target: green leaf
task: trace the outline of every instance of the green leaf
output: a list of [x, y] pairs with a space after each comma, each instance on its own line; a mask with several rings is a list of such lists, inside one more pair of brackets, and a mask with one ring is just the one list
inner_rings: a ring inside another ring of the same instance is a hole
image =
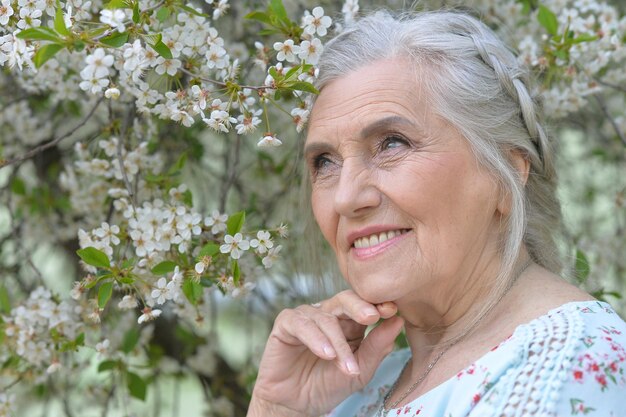
[[200, 285], [203, 287], [212, 287], [214, 284], [214, 282], [207, 278], [203, 277], [200, 280]]
[[270, 17], [267, 13], [258, 11], [253, 11], [245, 16], [245, 19], [255, 20], [264, 23], [268, 25], [271, 25]]
[[138, 328], [134, 327], [128, 330], [125, 334], [120, 348], [124, 353], [128, 354], [134, 349], [138, 342], [140, 337], [140, 332]]
[[299, 65], [297, 65], [288, 70], [285, 76], [285, 80], [289, 79], [294, 75], [300, 70], [303, 68]]
[[163, 275], [168, 273], [174, 271], [175, 267], [177, 266], [175, 262], [166, 260], [161, 262], [155, 266], [151, 269], [151, 272], [156, 275]]
[[537, 17], [540, 24], [546, 29], [548, 33], [552, 35], [556, 35], [558, 30], [558, 21], [556, 15], [549, 9], [543, 5], [539, 5], [539, 8]]
[[121, 284], [131, 285], [135, 282], [135, 278], [132, 276], [122, 276], [115, 279]]
[[14, 177], [11, 183], [11, 191], [15, 194], [23, 196], [27, 195], [26, 194], [26, 186], [24, 181], [18, 177]]
[[124, 269], [128, 269], [132, 267], [136, 264], [137, 260], [137, 258], [131, 258], [124, 260], [121, 264], [121, 268]]
[[84, 262], [88, 264], [99, 268], [108, 269], [110, 268], [110, 261], [107, 255], [103, 252], [93, 247], [86, 247], [86, 248], [78, 250], [77, 253]]
[[20, 363], [20, 357], [16, 355], [12, 355], [14, 356], [9, 356], [7, 360], [3, 363], [1, 369], [16, 368]]
[[4, 285], [0, 285], [0, 312], [6, 314], [6, 315], [10, 314], [11, 310], [10, 296], [8, 292], [8, 291]]
[[281, 31], [276, 29], [263, 29], [258, 32], [258, 34], [261, 36], [270, 36], [276, 34], [281, 33]]
[[112, 294], [113, 284], [112, 280], [101, 284], [98, 290], [98, 304], [99, 308], [104, 308], [108, 302]]
[[281, 21], [285, 23], [290, 23], [288, 16], [283, 4], [282, 0], [271, 0], [270, 3], [269, 8], [272, 13]]
[[184, 10], [191, 14], [207, 18], [211, 18], [212, 17], [204, 13], [198, 11], [193, 8], [186, 5], [178, 5], [176, 6], [183, 10]]
[[108, 46], [116, 48], [120, 47], [125, 44], [128, 40], [129, 36], [129, 32], [124, 32], [120, 33], [116, 31], [115, 32], [107, 36], [100, 39], [100, 42]]
[[556, 50], [555, 52], [554, 50], [554, 55], [558, 58], [562, 60], [567, 61], [569, 60], [569, 53], [565, 50]]
[[79, 40], [75, 40], [73, 44], [72, 43], [72, 47], [75, 51], [80, 52], [84, 49], [86, 45], [83, 41]]
[[186, 164], [188, 156], [186, 152], [183, 152], [177, 160], [175, 164], [168, 170], [168, 175], [173, 175], [179, 172], [183, 169]]
[[170, 49], [169, 49], [165, 43], [164, 44], [160, 38], [159, 40], [152, 45], [151, 45], [154, 50], [161, 56], [166, 59], [171, 59], [174, 57], [173, 56]]
[[70, 33], [67, 27], [66, 27], [62, 8], [59, 0], [56, 1], [56, 6], [54, 22], [54, 28], [59, 34], [64, 35], [69, 35]]
[[281, 79], [282, 77], [278, 72], [276, 68], [277, 67], [271, 66], [268, 71], [269, 73], [275, 81], [277, 81]]
[[36, 68], [40, 68], [45, 62], [53, 57], [59, 51], [65, 47], [59, 44], [48, 44], [39, 48], [35, 54], [33, 58], [33, 62]]
[[167, 20], [171, 14], [171, 12], [169, 8], [167, 7], [162, 7], [157, 11], [156, 16], [158, 21], [163, 22]]
[[245, 211], [241, 211], [236, 213], [235, 213], [228, 218], [227, 223], [227, 234], [234, 235], [239, 232], [242, 228], [245, 221]]
[[586, 256], [579, 248], [576, 252], [576, 256], [575, 267], [576, 277], [580, 283], [585, 282], [589, 275], [590, 271], [590, 266], [588, 260]]
[[128, 0], [112, 0], [104, 6], [107, 9], [114, 9], [127, 8], [131, 8], [130, 1]]
[[85, 337], [84, 332], [78, 335], [74, 340], [67, 341], [62, 344], [59, 349], [61, 352], [76, 351], [77, 351], [79, 346], [84, 346], [84, 339]]
[[572, 39], [572, 43], [574, 44], [578, 44], [586, 42], [590, 42], [594, 41], [598, 39], [597, 35], [586, 34], [582, 34]]
[[62, 40], [57, 33], [53, 30], [49, 28], [45, 27], [38, 27], [34, 28], [30, 28], [23, 30], [16, 35], [16, 37], [26, 40], [46, 40], [56, 42], [62, 42]]
[[298, 81], [293, 83], [288, 86], [288, 89], [307, 92], [315, 94], [319, 94], [319, 91], [310, 83], [302, 81]]
[[133, 10], [132, 19], [135, 24], [137, 24], [141, 21], [140, 20], [139, 1], [135, 1], [134, 5], [133, 6]]
[[145, 401], [147, 387], [147, 383], [138, 375], [128, 370], [126, 374], [127, 378], [127, 386], [131, 395], [132, 396], [140, 400]]
[[98, 365], [97, 373], [98, 372], [102, 372], [114, 369], [118, 366], [118, 361], [110, 360], [106, 360], [102, 362]]
[[233, 260], [231, 265], [232, 267], [233, 280], [236, 286], [239, 282], [241, 274], [239, 265], [237, 260]]
[[183, 194], [183, 203], [184, 203], [188, 206], [193, 206], [193, 196], [191, 191], [190, 190], [186, 190]]
[[189, 279], [184, 282], [182, 286], [182, 290], [185, 295], [192, 305], [197, 305], [198, 301], [202, 298], [203, 287], [197, 282], [191, 279]]
[[220, 251], [220, 246], [216, 244], [212, 243], [208, 243], [201, 249], [198, 255], [200, 257], [209, 256], [213, 256], [219, 253]]

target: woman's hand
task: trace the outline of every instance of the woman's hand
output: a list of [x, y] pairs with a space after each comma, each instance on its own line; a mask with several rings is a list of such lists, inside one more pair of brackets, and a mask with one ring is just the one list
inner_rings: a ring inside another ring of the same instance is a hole
[[[373, 305], [363, 300], [352, 291], [348, 290], [316, 305], [305, 305], [292, 309], [283, 310], [277, 317], [263, 354], [248, 416], [272, 415], [277, 416], [318, 416], [330, 410], [355, 391], [365, 386], [370, 380], [383, 358], [393, 349], [394, 341], [403, 326], [402, 318], [394, 317], [397, 311], [396, 305], [390, 302], [377, 305]], [[367, 326], [374, 324], [381, 318], [386, 320], [364, 337]]]

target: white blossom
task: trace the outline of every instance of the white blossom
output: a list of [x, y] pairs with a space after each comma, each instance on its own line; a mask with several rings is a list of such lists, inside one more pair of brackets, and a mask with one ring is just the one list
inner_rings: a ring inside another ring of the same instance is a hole
[[100, 11], [100, 22], [107, 24], [121, 33], [125, 31], [125, 26], [124, 21], [127, 17], [125, 12], [120, 9], [115, 9], [111, 10], [109, 9], [105, 9]]
[[118, 88], [112, 87], [113, 88], [109, 88], [105, 91], [104, 96], [109, 99], [116, 100], [120, 97], [121, 92], [120, 91]]
[[332, 19], [328, 16], [325, 16], [323, 8], [318, 6], [313, 9], [311, 13], [306, 15], [304, 18], [304, 32], [310, 35], [314, 35], [325, 36], [327, 33], [327, 28], [329, 28], [332, 23]]
[[262, 260], [262, 264], [263, 264], [265, 268], [269, 268], [273, 266], [273, 263], [278, 259], [280, 251], [281, 251], [283, 245], [279, 245], [270, 249], [268, 252], [267, 256], [265, 256]]
[[11, 1], [9, 0], [2, 0], [0, 7], [0, 25], [6, 25], [8, 22], [10, 17], [14, 14], [14, 10], [11, 6]]
[[122, 309], [123, 310], [128, 310], [136, 308], [138, 305], [136, 298], [132, 295], [124, 295], [122, 299], [118, 304], [118, 308]]
[[151, 293], [151, 297], [155, 300], [157, 304], [164, 304], [168, 300], [172, 299], [169, 288], [167, 286], [167, 278], [161, 277], [157, 282], [156, 286]]
[[282, 141], [279, 140], [275, 135], [271, 134], [267, 134], [262, 138], [261, 138], [257, 144], [257, 146], [262, 147], [276, 147], [282, 145]]
[[162, 311], [158, 309], [153, 309], [149, 307], [145, 307], [143, 310], [143, 314], [138, 318], [138, 324], [141, 324], [145, 322], [151, 321], [155, 319], [161, 315]]
[[257, 249], [259, 254], [263, 254], [273, 247], [273, 242], [271, 239], [271, 235], [269, 231], [261, 230], [257, 232], [257, 238], [250, 241], [250, 247]]
[[204, 226], [211, 226], [211, 233], [215, 235], [222, 232], [226, 230], [227, 225], [225, 224], [228, 219], [228, 214], [222, 214], [217, 210], [213, 210], [210, 216], [206, 217], [204, 220]]
[[300, 50], [298, 54], [299, 58], [305, 61], [310, 64], [315, 65], [317, 64], [322, 52], [323, 48], [321, 41], [317, 38], [313, 38], [311, 41], [307, 40], [303, 41], [300, 45]]
[[240, 258], [244, 251], [248, 250], [250, 248], [250, 244], [248, 240], [244, 239], [242, 233], [237, 233], [233, 236], [228, 234], [224, 236], [224, 244], [220, 246], [220, 252], [225, 254], [230, 253], [231, 258], [235, 259], [235, 260]]
[[203, 120], [209, 127], [218, 132], [228, 133], [232, 123], [236, 123], [238, 121], [233, 117], [231, 117], [227, 111], [219, 110], [213, 110], [210, 114], [210, 118], [203, 118]]
[[273, 46], [274, 50], [278, 51], [277, 58], [278, 61], [282, 61], [286, 60], [289, 62], [296, 62], [296, 55], [300, 52], [300, 48], [298, 45], [294, 45], [293, 39], [288, 39], [283, 42], [275, 42]]
[[103, 48], [97, 48], [94, 52], [86, 57], [85, 61], [87, 65], [80, 73], [81, 77], [86, 80], [93, 78], [98, 79], [109, 76], [109, 68], [113, 65], [114, 61], [113, 55], [107, 55]]
[[109, 339], [105, 339], [95, 345], [95, 349], [98, 353], [98, 357], [101, 359], [107, 356], [108, 354], [108, 350], [110, 346], [110, 342]]

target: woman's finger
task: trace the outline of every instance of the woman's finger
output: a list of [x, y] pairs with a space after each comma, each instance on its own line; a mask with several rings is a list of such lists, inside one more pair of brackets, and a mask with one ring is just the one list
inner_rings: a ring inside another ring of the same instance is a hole
[[299, 310], [287, 309], [281, 312], [276, 319], [274, 329], [270, 337], [275, 337], [282, 343], [295, 346], [300, 344], [303, 345], [320, 358], [327, 360], [331, 360], [337, 358], [337, 353], [332, 343], [323, 331], [319, 327], [317, 323]]
[[383, 302], [385, 303], [377, 304], [376, 307], [382, 319], [387, 319], [392, 317], [397, 314], [398, 310], [398, 309], [395, 303], [391, 302]]
[[361, 370], [360, 379], [367, 382], [373, 375], [375, 371], [386, 355], [390, 353], [393, 349], [395, 340], [402, 330], [404, 323], [403, 319], [397, 316], [386, 320], [369, 332], [355, 353], [355, 356]]
[[381, 314], [376, 306], [364, 300], [351, 290], [346, 290], [339, 293], [333, 297], [321, 303], [319, 308], [324, 311], [334, 315], [340, 318], [347, 318], [353, 320], [358, 323], [364, 325], [370, 325], [375, 323], [381, 318]]
[[[318, 327], [325, 335], [330, 342], [337, 355], [336, 361], [341, 370], [348, 375], [357, 375], [359, 371], [358, 365], [353, 353], [353, 346], [350, 345], [345, 333], [340, 323], [341, 320], [331, 314], [322, 313], [310, 316], [314, 320]], [[350, 341], [354, 342], [363, 336], [364, 327], [363, 331]]]

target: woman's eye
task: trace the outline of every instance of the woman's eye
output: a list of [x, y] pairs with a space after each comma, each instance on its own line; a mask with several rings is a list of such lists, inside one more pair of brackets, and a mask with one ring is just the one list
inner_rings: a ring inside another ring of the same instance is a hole
[[399, 136], [389, 136], [384, 138], [381, 142], [380, 146], [381, 150], [394, 149], [403, 146], [407, 145], [407, 140]]
[[322, 171], [326, 168], [332, 163], [330, 159], [328, 158], [326, 154], [322, 154], [313, 158], [312, 165], [314, 171], [317, 172]]

